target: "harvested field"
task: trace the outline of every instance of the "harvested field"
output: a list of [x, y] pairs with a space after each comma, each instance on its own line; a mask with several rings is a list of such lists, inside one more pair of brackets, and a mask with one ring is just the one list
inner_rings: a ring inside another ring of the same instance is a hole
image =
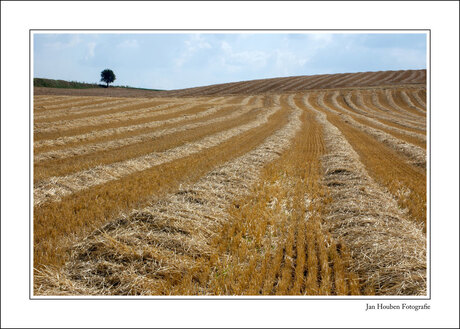
[[65, 295], [148, 295], [325, 296], [340, 295], [415, 296], [427, 294], [427, 167], [427, 147], [426, 70], [411, 71], [389, 71], [293, 77], [248, 81], [162, 92], [108, 88], [54, 91], [50, 88], [35, 88], [33, 132], [33, 290], [35, 296]]

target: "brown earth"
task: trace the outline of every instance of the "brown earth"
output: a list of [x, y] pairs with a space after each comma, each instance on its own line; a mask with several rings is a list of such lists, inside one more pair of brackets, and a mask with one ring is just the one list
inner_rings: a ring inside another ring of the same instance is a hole
[[119, 88], [71, 89], [35, 88], [34, 93], [34, 204], [33, 233], [34, 295], [367, 295], [402, 296], [427, 295], [426, 174], [427, 139], [426, 70], [405, 70], [290, 77], [238, 82], [163, 92]]
[[197, 96], [211, 96], [245, 94], [250, 94], [288, 92], [297, 92], [314, 89], [324, 89], [354, 87], [383, 86], [414, 84], [426, 84], [426, 70], [402, 70], [400, 71], [386, 71], [351, 73], [288, 77], [265, 79], [228, 83], [199, 87], [165, 91], [155, 91], [121, 88], [68, 89], [37, 87], [34, 88], [34, 95], [56, 95], [89, 96], [122, 97], [141, 97], [145, 98], [156, 97]]

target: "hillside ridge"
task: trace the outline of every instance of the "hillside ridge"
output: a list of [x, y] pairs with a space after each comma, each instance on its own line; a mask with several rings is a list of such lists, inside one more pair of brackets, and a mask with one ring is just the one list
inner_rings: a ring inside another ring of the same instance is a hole
[[319, 89], [326, 89], [358, 87], [384, 86], [418, 84], [426, 84], [426, 69], [420, 70], [379, 71], [371, 72], [345, 73], [282, 77], [234, 82], [174, 90], [161, 91], [121, 88], [116, 87], [106, 88], [66, 89], [38, 87], [34, 87], [34, 95], [69, 95], [92, 96], [127, 97], [171, 97], [194, 96], [251, 95], [270, 93], [279, 93], [298, 92]]

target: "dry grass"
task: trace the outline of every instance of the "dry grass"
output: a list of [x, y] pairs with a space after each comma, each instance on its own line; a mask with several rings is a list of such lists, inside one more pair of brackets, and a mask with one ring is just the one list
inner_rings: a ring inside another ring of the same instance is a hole
[[186, 182], [192, 182], [213, 168], [252, 149], [286, 122], [286, 109], [275, 113], [266, 124], [260, 125], [232, 137], [212, 147], [204, 148], [199, 152], [188, 156], [179, 157], [175, 160], [107, 182], [103, 184], [62, 197], [60, 202], [48, 202], [34, 207], [34, 263], [36, 268], [46, 265], [55, 265], [62, 264], [67, 257], [65, 253], [66, 245], [62, 240], [67, 236], [74, 234], [80, 235], [99, 226], [123, 210], [143, 205], [153, 196], [160, 196], [173, 191]]
[[34, 153], [42, 153], [50, 150], [63, 149], [67, 148], [70, 144], [74, 144], [78, 143], [79, 146], [94, 142], [111, 141], [115, 138], [119, 138], [133, 136], [143, 133], [152, 132], [152, 129], [159, 128], [168, 128], [177, 126], [183, 123], [193, 123], [202, 122], [203, 118], [207, 119], [222, 116], [234, 111], [238, 107], [261, 106], [260, 97], [247, 97], [239, 105], [231, 105], [213, 106], [204, 111], [193, 113], [196, 111], [185, 113], [180, 113], [163, 120], [158, 120], [158, 118], [143, 120], [139, 123], [131, 125], [124, 125], [120, 127], [110, 128], [105, 127], [98, 130], [91, 130], [91, 132], [87, 133], [61, 137], [54, 139], [43, 139], [34, 142]]
[[[235, 118], [228, 118], [228, 120], [202, 126], [189, 127], [189, 129], [180, 129], [169, 134], [160, 135], [152, 133], [142, 137], [138, 136], [123, 140], [114, 140], [107, 143], [103, 143], [102, 147], [97, 145], [92, 150], [91, 145], [86, 145], [76, 149], [66, 149], [69, 153], [59, 152], [51, 152], [47, 160], [34, 163], [34, 182], [38, 185], [42, 184], [44, 180], [52, 180], [54, 176], [61, 176], [74, 174], [83, 171], [91, 170], [93, 168], [98, 168], [98, 172], [93, 174], [95, 176], [102, 171], [115, 169], [117, 162], [133, 162], [140, 158], [141, 162], [157, 158], [164, 162], [168, 156], [181, 156], [194, 151], [194, 146], [204, 144], [202, 139], [209, 135], [219, 134], [223, 131], [237, 128], [244, 123], [256, 120], [260, 115], [260, 109], [254, 109]], [[109, 166], [100, 170], [101, 166]], [[40, 157], [39, 153], [36, 157]], [[61, 180], [59, 184], [63, 183]]]
[[374, 92], [372, 96], [371, 104], [380, 110], [384, 112], [389, 113], [393, 116], [398, 117], [398, 119], [402, 121], [412, 125], [412, 127], [422, 129], [426, 129], [426, 122], [420, 120], [420, 118], [408, 116], [405, 112], [401, 112], [394, 109], [389, 105], [384, 93], [378, 92]]
[[[61, 197], [75, 192], [84, 189], [132, 174], [152, 167], [158, 165], [198, 153], [204, 149], [216, 146], [224, 142], [233, 137], [262, 125], [266, 123], [270, 117], [279, 109], [271, 108], [257, 115], [252, 121], [235, 127], [233, 121], [241, 121], [241, 118], [228, 122], [231, 128], [226, 130], [219, 129], [213, 134], [192, 142], [167, 149], [162, 152], [153, 152], [146, 154], [142, 148], [142, 155], [134, 158], [129, 158], [121, 161], [115, 162], [110, 158], [103, 157], [109, 164], [96, 166], [89, 169], [83, 170], [64, 176], [54, 176], [39, 180], [38, 173], [33, 177], [37, 181], [34, 187], [34, 204], [38, 204], [47, 200], [57, 200]], [[143, 147], [151, 148], [156, 146], [149, 143]], [[54, 166], [54, 170], [64, 170], [59, 166]], [[134, 152], [138, 152], [137, 145], [133, 145]], [[225, 124], [219, 124], [220, 128], [225, 127]], [[118, 154], [124, 158], [126, 153]], [[203, 134], [199, 129], [196, 133]], [[91, 158], [89, 155], [84, 158]], [[69, 168], [73, 168], [71, 163]], [[250, 112], [247, 116], [251, 116]]]
[[338, 120], [339, 116], [342, 122], [348, 125], [350, 125], [370, 135], [379, 141], [383, 143], [402, 155], [407, 158], [407, 161], [416, 166], [424, 168], [426, 167], [426, 153], [424, 149], [415, 145], [402, 141], [379, 129], [373, 128], [369, 125], [363, 125], [349, 117], [345, 117], [341, 112], [338, 116], [334, 110], [334, 108], [340, 108], [340, 106], [334, 98], [332, 100], [325, 98], [323, 93], [321, 93], [318, 98], [318, 104], [324, 109], [330, 112]]
[[[170, 116], [178, 112], [186, 111], [194, 107], [195, 104], [189, 104], [177, 106], [173, 109], [166, 109], [172, 105], [166, 104], [155, 106], [151, 102], [150, 107], [145, 107], [142, 103], [134, 107], [140, 107], [140, 109], [127, 111], [125, 110], [118, 113], [113, 113], [95, 116], [93, 117], [86, 117], [69, 121], [66, 119], [57, 121], [38, 123], [34, 123], [34, 130], [42, 134], [76, 129], [82, 127], [86, 127], [101, 126], [112, 123], [129, 120], [137, 120], [145, 118], [153, 118], [158, 116], [160, 117], [166, 115]], [[203, 109], [204, 105], [200, 108]]]
[[265, 167], [260, 176], [259, 183], [254, 186], [248, 196], [235, 200], [228, 210], [229, 218], [220, 234], [214, 238], [212, 248], [216, 253], [210, 257], [210, 273], [205, 289], [199, 285], [185, 292], [193, 294], [201, 289], [209, 294], [240, 295], [353, 295], [360, 294], [358, 279], [349, 268], [349, 253], [327, 233], [323, 229], [321, 224], [324, 206], [327, 201], [327, 191], [321, 184], [322, 171], [320, 157], [324, 152], [322, 132], [311, 113], [302, 113], [303, 128], [296, 136], [291, 147], [282, 156]]
[[124, 98], [103, 98], [103, 99], [90, 102], [89, 101], [81, 105], [67, 106], [57, 106], [57, 109], [49, 110], [44, 110], [45, 107], [36, 105], [34, 107], [34, 122], [59, 120], [71, 115], [75, 118], [102, 114], [108, 111], [117, 111], [117, 108], [121, 108], [126, 105], [134, 103], [132, 99]]
[[[426, 170], [410, 163], [403, 157], [370, 135], [348, 124], [342, 120], [335, 114], [326, 111], [328, 121], [340, 129], [342, 133], [353, 148], [360, 155], [360, 160], [364, 165], [371, 176], [379, 183], [386, 187], [389, 191], [398, 201], [400, 207], [407, 210], [409, 217], [426, 228]], [[316, 102], [310, 100], [314, 106]], [[323, 109], [320, 105], [317, 109]]]
[[[150, 112], [140, 114], [138, 118], [134, 118], [125, 112], [123, 116], [118, 119], [111, 119], [112, 123], [108, 123], [97, 125], [97, 120], [91, 120], [91, 125], [69, 129], [61, 130], [56, 132], [40, 133], [34, 134], [34, 146], [52, 145], [78, 141], [97, 138], [103, 136], [108, 136], [117, 133], [146, 128], [151, 128], [170, 123], [175, 123], [209, 115], [227, 107], [231, 107], [233, 105], [216, 105], [203, 103], [199, 104], [192, 102], [189, 104], [170, 108], [169, 110], [159, 114]], [[247, 97], [240, 105], [242, 106], [251, 101], [252, 97]], [[56, 128], [52, 126], [47, 129], [52, 130]], [[57, 129], [64, 129], [65, 127], [57, 127]]]
[[395, 110], [406, 116], [407, 118], [411, 118], [413, 120], [419, 120], [423, 118], [424, 119], [422, 114], [403, 107], [398, 104], [399, 102], [400, 104], [399, 99], [392, 90], [386, 89], [382, 95], [383, 102], [381, 102], [383, 105], [392, 110], [395, 111]]
[[[358, 278], [349, 270], [351, 259], [346, 247], [334, 240], [321, 226], [321, 213], [325, 199], [324, 188], [320, 185], [321, 170], [320, 157], [323, 152], [322, 133], [311, 114], [304, 113], [302, 120], [304, 127], [294, 140], [294, 145], [277, 160], [273, 161], [288, 144], [300, 127], [298, 119], [300, 111], [290, 99], [291, 108], [296, 109], [288, 124], [255, 149], [215, 170], [196, 183], [148, 207], [113, 221], [94, 232], [83, 241], [73, 246], [71, 260], [60, 273], [47, 268], [36, 273], [36, 293], [57, 294], [85, 294], [149, 295], [170, 294], [176, 295], [261, 294], [357, 295], [361, 293]], [[271, 161], [262, 171], [259, 178], [260, 183], [250, 189], [249, 184], [255, 181], [262, 166]]]
[[[308, 108], [316, 113], [325, 130], [325, 141], [328, 152], [323, 158], [323, 165], [327, 170], [323, 181], [330, 189], [332, 202], [327, 205], [328, 214], [324, 218], [327, 227], [334, 237], [341, 237], [351, 252], [352, 266], [361, 281], [361, 285], [375, 291], [379, 295], [426, 295], [426, 240], [423, 230], [423, 222], [407, 221], [408, 214], [399, 208], [393, 196], [386, 192], [371, 177], [381, 178], [374, 174], [368, 175], [366, 169], [373, 169], [363, 158], [363, 154], [359, 149], [355, 153], [356, 145], [365, 145], [369, 140], [358, 140], [348, 132], [347, 126], [340, 123], [329, 113], [325, 114], [317, 110], [305, 99]], [[376, 148], [375, 144], [369, 148]]]
[[[202, 127], [206, 127], [210, 125], [224, 123], [242, 116], [247, 113], [254, 112], [255, 106], [246, 106], [237, 110], [233, 107], [227, 108], [205, 117], [205, 121], [201, 116], [191, 120], [187, 120], [187, 124], [176, 123], [160, 125], [164, 129], [145, 129], [130, 131], [116, 135], [117, 140], [109, 137], [104, 137], [91, 141], [79, 142], [77, 147], [70, 147], [66, 145], [58, 147], [39, 148], [39, 152], [35, 152], [34, 161], [39, 162], [51, 159], [58, 159], [74, 157], [122, 147], [146, 141], [154, 142], [158, 148], [158, 138], [170, 135], [170, 139], [176, 141], [181, 138], [173, 135], [174, 134]], [[204, 128], [199, 131], [203, 132]], [[164, 128], [166, 126], [169, 128]]]
[[361, 114], [363, 114], [371, 117], [381, 122], [393, 127], [420, 134], [426, 134], [426, 130], [420, 124], [411, 122], [402, 117], [399, 117], [395, 111], [391, 111], [387, 110], [383, 111], [372, 102], [372, 96], [369, 92], [365, 91], [358, 91], [355, 98], [352, 96], [353, 101], [357, 106], [360, 109], [365, 112]]
[[347, 113], [349, 114], [359, 122], [368, 124], [375, 128], [378, 127], [391, 134], [396, 134], [404, 138], [409, 138], [414, 143], [420, 143], [416, 145], [426, 148], [426, 135], [425, 131], [413, 128], [395, 120], [389, 120], [381, 118], [379, 119], [374, 119], [370, 109], [365, 107], [363, 110], [363, 105], [358, 105], [357, 97], [355, 97], [350, 93], [344, 95], [338, 92], [338, 95], [333, 95], [338, 99], [336, 100], [341, 106], [341, 108], [345, 108]]
[[[34, 216], [34, 295], [281, 295], [426, 295], [426, 172], [414, 152], [426, 140], [425, 71], [395, 71], [269, 79], [154, 93], [135, 91], [147, 99], [134, 101], [118, 98], [36, 96]], [[275, 95], [274, 91], [298, 91], [306, 88], [319, 88], [312, 92]], [[110, 88], [104, 96], [116, 96], [114, 88]]]
[[390, 104], [393, 104], [393, 107], [398, 107], [396, 108], [402, 109], [422, 117], [422, 118], [426, 118], [426, 111], [424, 111], [414, 106], [410, 106], [405, 100], [400, 90], [397, 90], [390, 93], [389, 92]]
[[[356, 114], [348, 109], [355, 106], [351, 101], [348, 101], [341, 98], [338, 93], [334, 93], [331, 97], [331, 102], [333, 106], [332, 110], [339, 115], [346, 121], [357, 127], [364, 127], [365, 131], [371, 128], [373, 132], [386, 137], [389, 136], [396, 141], [400, 140], [418, 147], [413, 150], [418, 150], [417, 153], [423, 152], [417, 148], [420, 148], [426, 149], [426, 136], [423, 134], [415, 133], [391, 126], [381, 122], [362, 115]], [[406, 146], [405, 149], [410, 148], [410, 146]], [[424, 158], [426, 156], [421, 153]], [[330, 95], [326, 95], [327, 98]]]

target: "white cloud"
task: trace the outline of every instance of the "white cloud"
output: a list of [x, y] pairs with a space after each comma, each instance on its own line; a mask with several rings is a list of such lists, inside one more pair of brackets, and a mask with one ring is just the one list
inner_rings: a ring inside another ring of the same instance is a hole
[[304, 66], [310, 59], [309, 57], [300, 55], [300, 56], [292, 52], [287, 51], [275, 50], [275, 65], [277, 73], [283, 75], [298, 74], [298, 69]]
[[182, 51], [182, 55], [175, 60], [175, 64], [176, 68], [178, 68], [182, 67], [184, 63], [190, 59], [197, 51], [204, 49], [210, 49], [212, 48], [211, 44], [204, 39], [202, 35], [198, 34], [194, 34], [189, 37], [189, 39], [184, 42], [185, 46], [185, 48], [183, 52]]
[[308, 39], [313, 42], [316, 47], [319, 48], [325, 47], [331, 43], [332, 43], [333, 39], [333, 35], [332, 34], [324, 33], [316, 33], [314, 34], [308, 34]]
[[193, 52], [199, 49], [209, 49], [213, 47], [199, 34], [194, 34], [192, 35], [191, 35], [190, 39], [185, 41], [188, 51], [193, 51]]
[[73, 36], [69, 38], [69, 40], [65, 42], [59, 41], [51, 42], [46, 44], [46, 46], [52, 48], [50, 49], [58, 50], [62, 50], [67, 48], [71, 48], [81, 43], [81, 37], [78, 35], [73, 35]]
[[87, 47], [88, 51], [86, 56], [85, 59], [87, 59], [91, 58], [95, 56], [95, 52], [96, 42], [89, 42], [88, 44], [87, 42]]
[[224, 53], [220, 60], [221, 64], [225, 66], [229, 71], [235, 71], [241, 68], [248, 67], [259, 69], [266, 66], [270, 57], [269, 53], [262, 51], [251, 50], [251, 51], [246, 50], [242, 51], [234, 51], [230, 44], [225, 41], [221, 42], [221, 48]]
[[228, 42], [224, 41], [222, 42], [221, 43], [221, 49], [226, 52], [231, 52], [232, 50], [232, 48]]
[[137, 40], [135, 39], [131, 39], [129, 40], [125, 40], [117, 45], [118, 48], [138, 48], [139, 46], [139, 44]]

